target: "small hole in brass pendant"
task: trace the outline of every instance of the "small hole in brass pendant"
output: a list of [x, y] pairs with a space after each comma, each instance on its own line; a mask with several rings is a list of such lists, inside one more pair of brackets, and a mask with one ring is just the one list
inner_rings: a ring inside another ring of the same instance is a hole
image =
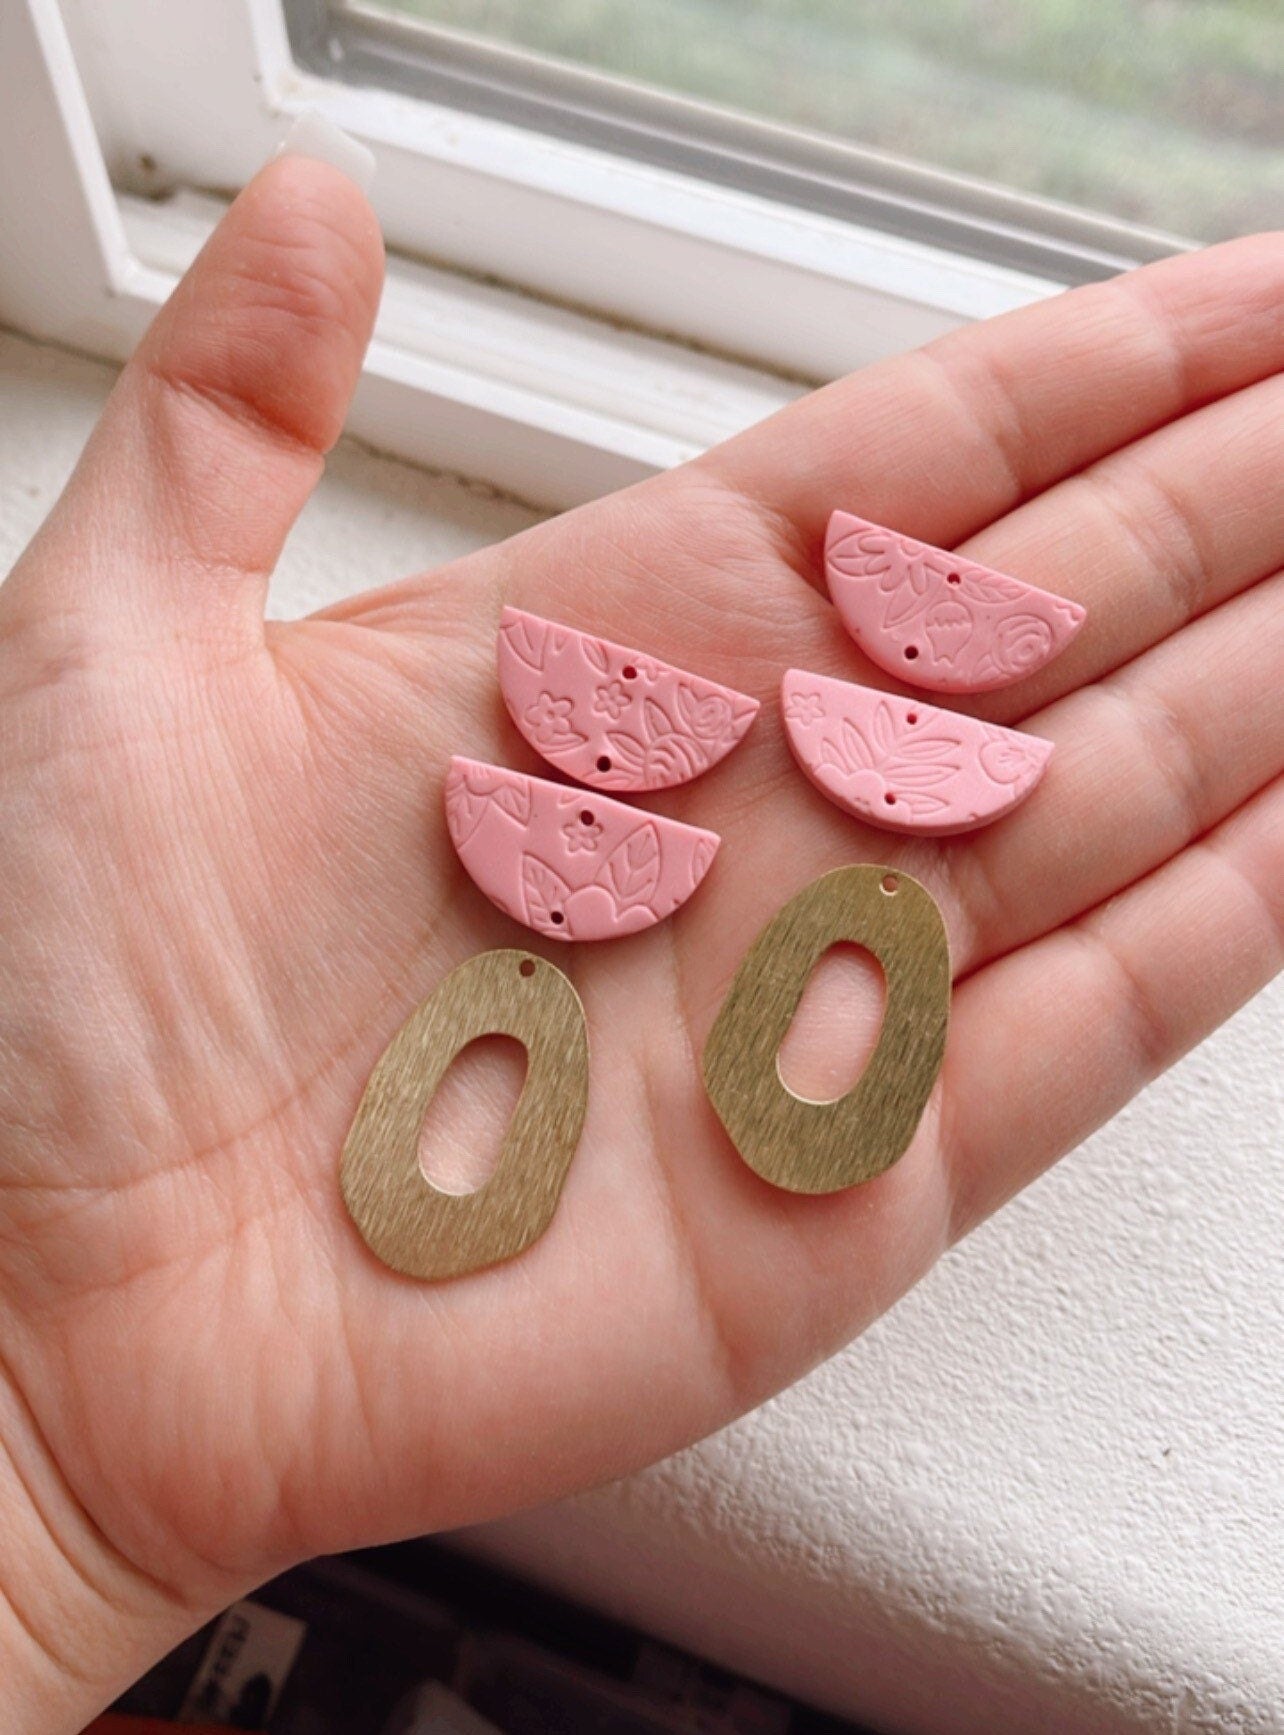
[[[738, 969], [703, 1051], [703, 1074], [711, 1103], [744, 1161], [762, 1178], [786, 1190], [812, 1194], [834, 1191], [871, 1179], [892, 1165], [910, 1144], [941, 1068], [948, 1024], [951, 980], [947, 937], [940, 910], [926, 889], [908, 875], [875, 865], [834, 869], [796, 895], [759, 934]], [[793, 1094], [780, 1076], [779, 1051], [816, 963], [825, 952], [844, 940], [867, 949], [882, 967], [885, 980], [884, 1014], [877, 1045], [858, 1082], [840, 1098], [816, 1103]]]
[[[373, 1069], [344, 1146], [340, 1170], [341, 1191], [351, 1218], [374, 1255], [394, 1270], [420, 1279], [442, 1279], [479, 1269], [519, 1254], [544, 1232], [553, 1216], [582, 1128], [587, 1105], [588, 1047], [583, 1006], [565, 974], [544, 960], [519, 950], [498, 950], [475, 957], [453, 971], [401, 1026]], [[420, 1140], [425, 1116], [449, 1067], [468, 1044], [490, 1034], [511, 1036], [527, 1051], [526, 1078], [490, 1178], [470, 1192], [448, 1192], [429, 1183], [420, 1165]]]

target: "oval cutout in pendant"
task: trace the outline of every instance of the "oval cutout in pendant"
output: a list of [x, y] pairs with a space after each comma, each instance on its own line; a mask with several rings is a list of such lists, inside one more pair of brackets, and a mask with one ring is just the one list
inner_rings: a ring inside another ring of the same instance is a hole
[[[374, 1067], [345, 1143], [339, 1172], [342, 1196], [354, 1223], [374, 1255], [393, 1270], [427, 1281], [459, 1276], [511, 1258], [532, 1244], [550, 1225], [583, 1125], [587, 1105], [588, 1051], [585, 1015], [575, 988], [557, 967], [523, 950], [505, 949], [484, 953], [456, 968], [401, 1026]], [[470, 1042], [486, 1034], [509, 1034], [527, 1049], [527, 1076], [491, 1178], [472, 1193], [451, 1195], [431, 1185], [419, 1164], [419, 1135], [424, 1118], [447, 1068]]]
[[[703, 1072], [709, 1099], [742, 1158], [763, 1180], [790, 1192], [822, 1194], [850, 1187], [882, 1173], [905, 1152], [917, 1128], [943, 1062], [949, 1015], [951, 978], [947, 935], [939, 907], [923, 886], [901, 871], [871, 864], [834, 869], [796, 895], [759, 934], [737, 971], [703, 1051]], [[841, 940], [864, 946], [882, 965], [886, 983], [885, 1010], [877, 1047], [861, 1078], [844, 1096], [829, 1102], [809, 1102], [790, 1091], [780, 1076], [778, 1053], [818, 958]]]

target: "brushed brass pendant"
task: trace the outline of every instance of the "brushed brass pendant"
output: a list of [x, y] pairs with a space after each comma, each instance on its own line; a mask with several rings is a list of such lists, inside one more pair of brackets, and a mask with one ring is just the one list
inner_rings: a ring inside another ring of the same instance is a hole
[[[819, 1194], [850, 1187], [882, 1173], [904, 1153], [918, 1125], [942, 1065], [948, 1023], [951, 979], [947, 935], [939, 907], [923, 886], [899, 870], [861, 864], [838, 869], [819, 878], [792, 899], [760, 933], [740, 965], [703, 1051], [704, 1079], [712, 1104], [741, 1156], [763, 1179], [792, 1192]], [[777, 1056], [816, 961], [834, 944], [845, 941], [863, 945], [881, 962], [886, 978], [885, 1013], [877, 1047], [860, 1079], [844, 1096], [829, 1102], [811, 1102], [790, 1091], [781, 1078]]]
[[[510, 1258], [534, 1243], [550, 1222], [582, 1130], [587, 1105], [588, 1049], [584, 1009], [572, 984], [557, 967], [523, 950], [505, 949], [479, 954], [454, 970], [403, 1024], [375, 1065], [342, 1151], [340, 1182], [345, 1205], [368, 1246], [383, 1263], [408, 1276], [430, 1280], [458, 1276]], [[462, 1196], [445, 1193], [428, 1182], [419, 1162], [419, 1136], [426, 1112], [449, 1065], [470, 1041], [489, 1033], [511, 1035], [526, 1047], [527, 1077], [507, 1129], [494, 1175], [475, 1192]]]

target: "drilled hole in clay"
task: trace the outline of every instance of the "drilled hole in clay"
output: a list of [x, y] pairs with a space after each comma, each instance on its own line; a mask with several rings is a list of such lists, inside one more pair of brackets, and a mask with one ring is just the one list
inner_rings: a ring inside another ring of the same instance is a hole
[[519, 974], [524, 977], [529, 978], [535, 973], [535, 963], [533, 959], [527, 958], [522, 960], [519, 966]]
[[913, 726], [918, 722], [918, 714], [915, 712], [909, 712], [906, 719], [908, 725]]
[[895, 794], [889, 791], [885, 793], [884, 798], [885, 804], [889, 806], [895, 805], [897, 799]]
[[778, 1074], [787, 1089], [808, 1102], [828, 1102], [843, 1096], [857, 1083], [873, 1053], [882, 1024], [886, 990], [882, 967], [866, 949], [846, 942], [830, 947], [817, 962], [807, 982], [777, 1058]]
[[956, 572], [952, 572], [947, 575], [947, 583], [951, 585], [957, 585], [961, 583], [961, 575]]
[[622, 671], [623, 678], [627, 681], [631, 681], [637, 678], [637, 671], [636, 667], [630, 664], [625, 666]]
[[916, 645], [910, 645], [905, 648], [904, 655], [906, 660], [912, 661], [917, 659], [920, 651]]
[[564, 913], [559, 910], [554, 910], [550, 912], [550, 919], [554, 925], [560, 926], [564, 923], [565, 919]]
[[512, 1036], [495, 1034], [481, 1036], [465, 1046], [446, 1070], [425, 1115], [418, 1142], [420, 1168], [428, 1182], [442, 1192], [457, 1196], [473, 1193], [490, 1179], [497, 1165], [504, 1134], [510, 1122], [525, 1081], [528, 1057], [524, 1046]]
[[581, 824], [585, 826], [591, 826], [594, 822], [594, 816], [591, 810], [582, 810], [579, 816]]
[[605, 756], [600, 756], [596, 762], [596, 767], [598, 771], [603, 773], [608, 772], [611, 768], [611, 761], [609, 757]]
[[886, 895], [895, 895], [898, 890], [899, 884], [897, 877], [893, 874], [889, 873], [883, 877], [880, 883], [881, 889]]

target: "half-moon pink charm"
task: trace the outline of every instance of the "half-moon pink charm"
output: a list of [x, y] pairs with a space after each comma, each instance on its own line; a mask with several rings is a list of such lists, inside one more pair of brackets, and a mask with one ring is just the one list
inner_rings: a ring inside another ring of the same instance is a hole
[[799, 670], [789, 670], [782, 680], [781, 707], [790, 746], [807, 777], [835, 804], [874, 826], [914, 835], [945, 835], [974, 829], [1005, 815], [1026, 798], [1040, 781], [1053, 751], [1051, 742], [905, 698]]
[[535, 749], [563, 773], [595, 788], [636, 792], [681, 785], [711, 768], [740, 742], [760, 708], [755, 699], [635, 651], [514, 608], [504, 608], [498, 635], [498, 672], [504, 700], [516, 726]]
[[457, 756], [452, 759], [444, 790], [448, 827], [460, 860], [478, 887], [505, 913], [539, 933], [558, 940], [595, 941], [636, 933], [666, 918], [686, 901], [707, 873], [721, 841], [717, 834], [637, 810], [606, 797]]
[[850, 634], [875, 664], [906, 683], [941, 692], [974, 693], [1008, 685], [1040, 669], [1067, 646], [1087, 618], [1084, 607], [1004, 574], [838, 510], [829, 521], [825, 553], [828, 590]]

